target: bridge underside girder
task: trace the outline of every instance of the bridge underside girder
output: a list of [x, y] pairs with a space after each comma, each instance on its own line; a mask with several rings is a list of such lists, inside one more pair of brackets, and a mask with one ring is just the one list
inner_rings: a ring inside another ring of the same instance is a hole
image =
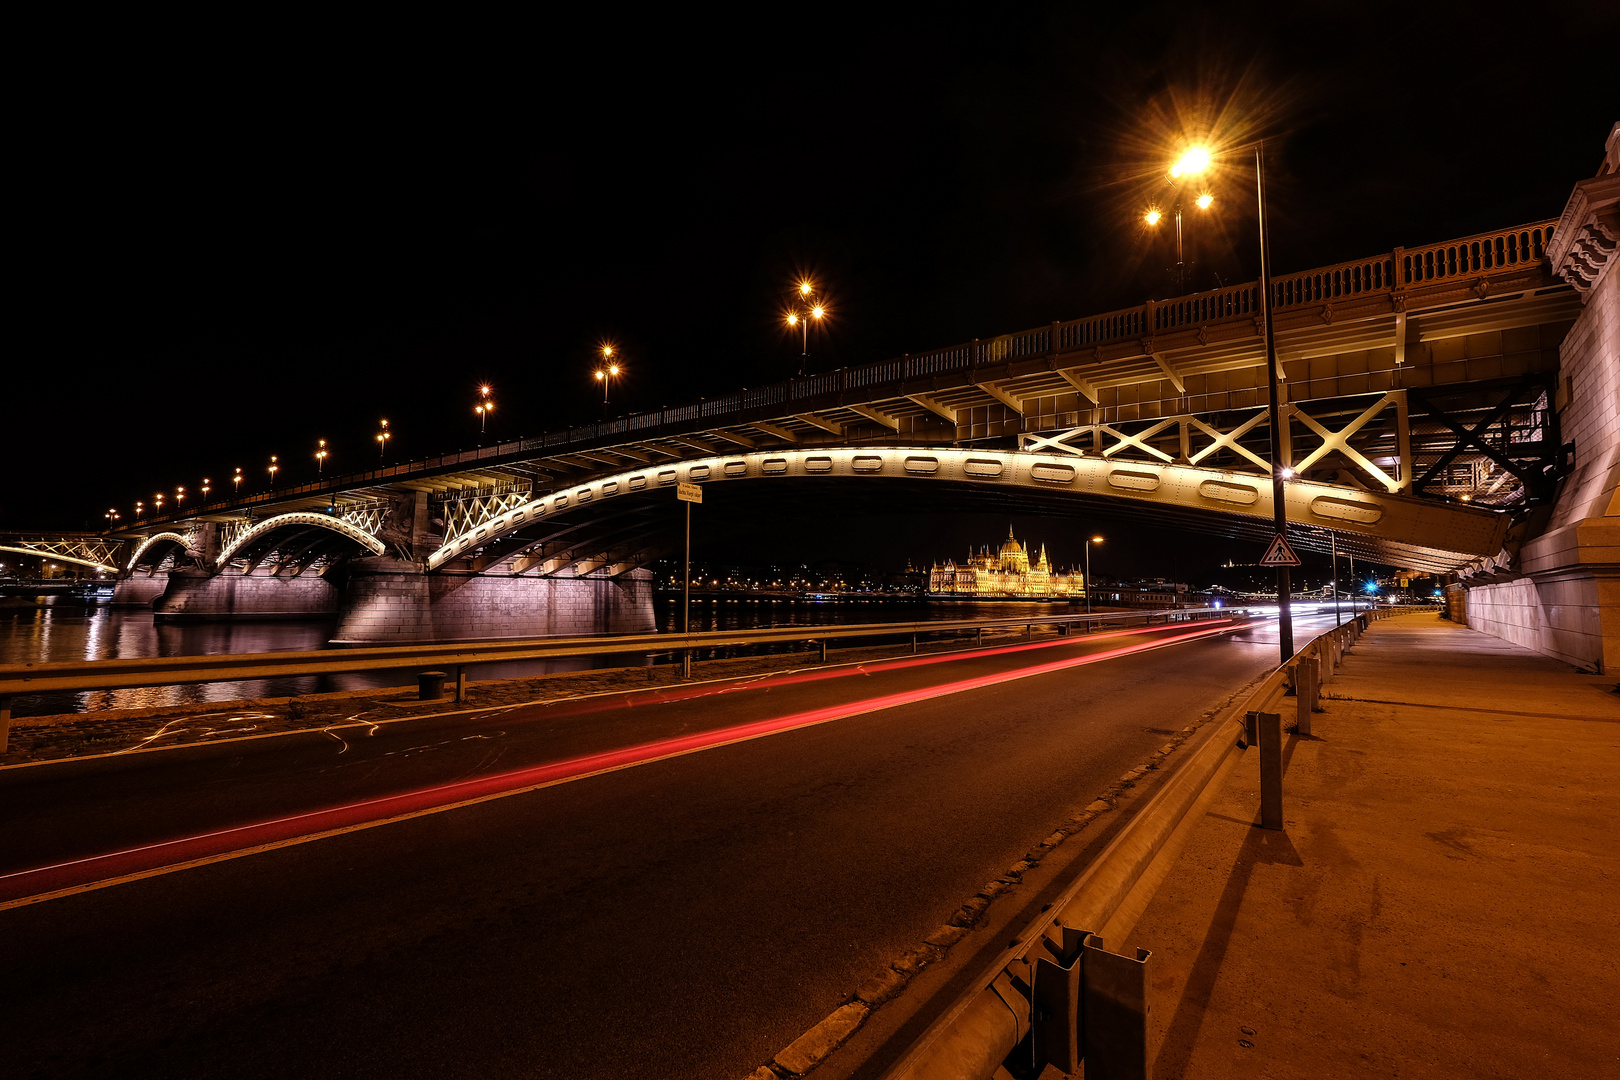
[[[812, 506], [823, 519], [856, 512], [916, 510], [950, 513], [989, 511], [1078, 517], [1101, 512], [1202, 532], [1267, 541], [1273, 533], [1270, 485], [1253, 475], [1173, 464], [1110, 461], [1099, 457], [934, 447], [847, 447], [721, 456], [610, 476], [532, 502], [487, 523], [478, 533], [450, 542], [428, 559], [429, 568], [466, 566], [483, 551], [502, 561], [539, 546], [543, 573], [615, 561], [578, 557], [583, 549], [596, 547], [591, 557], [629, 546], [660, 547], [653, 540], [672, 531], [676, 504], [668, 488], [679, 481], [708, 484], [712, 490], [701, 512], [713, 528], [714, 515], [737, 514], [738, 523], [777, 521], [786, 506], [797, 516]], [[1505, 515], [1339, 485], [1296, 480], [1287, 486], [1290, 537], [1307, 550], [1327, 550], [1331, 541], [1357, 556], [1416, 570], [1445, 573], [1500, 548], [1508, 526]], [[662, 519], [604, 529], [583, 545], [566, 539], [576, 526], [604, 513], [614, 518], [650, 503]]]

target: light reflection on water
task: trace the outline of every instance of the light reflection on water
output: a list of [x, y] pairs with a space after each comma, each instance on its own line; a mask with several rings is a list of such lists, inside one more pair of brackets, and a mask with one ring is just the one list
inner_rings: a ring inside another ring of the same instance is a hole
[[[0, 597], [0, 664], [322, 649], [337, 626], [331, 620], [156, 625], [150, 611], [91, 605], [62, 595], [32, 598]], [[992, 604], [877, 601], [811, 602], [764, 598], [693, 599], [693, 631], [859, 623], [930, 621], [972, 618], [1010, 618], [1025, 614], [1073, 612], [1067, 604]], [[20, 695], [14, 699], [14, 715], [22, 716], [274, 697], [414, 684], [413, 670], [337, 674], [161, 687], [140, 687], [72, 693]], [[643, 666], [653, 662], [657, 653], [471, 665], [466, 673], [471, 680], [509, 678], [600, 667]], [[656, 598], [655, 620], [660, 632], [679, 632], [680, 599]], [[793, 643], [725, 651], [728, 656], [751, 652], [795, 652], [812, 647]]]

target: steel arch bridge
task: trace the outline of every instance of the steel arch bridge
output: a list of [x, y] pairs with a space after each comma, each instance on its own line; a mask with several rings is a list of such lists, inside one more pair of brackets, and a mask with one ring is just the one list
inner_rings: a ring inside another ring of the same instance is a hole
[[[723, 501], [764, 500], [805, 492], [884, 490], [926, 506], [1023, 506], [1060, 514], [1105, 507], [1201, 530], [1268, 537], [1271, 512], [1269, 428], [1259, 286], [1249, 283], [746, 390], [530, 438], [214, 503], [117, 533], [133, 541], [213, 523], [222, 548], [210, 568], [296, 574], [312, 563], [390, 552], [433, 572], [613, 577], [645, 564], [665, 547], [661, 489], [671, 483], [743, 480]], [[1290, 530], [1307, 550], [1335, 541], [1357, 554], [1413, 569], [1457, 570], [1498, 556], [1512, 518], [1549, 499], [1566, 460], [1558, 430], [1558, 344], [1581, 305], [1574, 290], [1551, 273], [1545, 256], [1556, 222], [1544, 221], [1280, 276], [1272, 284], [1282, 412], [1282, 462], [1297, 474], [1288, 484]]]

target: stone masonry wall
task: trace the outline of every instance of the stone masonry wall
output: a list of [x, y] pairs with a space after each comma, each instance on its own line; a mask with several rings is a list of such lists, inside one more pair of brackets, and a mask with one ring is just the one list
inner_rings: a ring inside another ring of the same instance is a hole
[[116, 583], [111, 605], [117, 607], [133, 607], [151, 609], [154, 603], [163, 593], [167, 585], [167, 575], [155, 575], [137, 574], [121, 580]]
[[[1611, 261], [1583, 297], [1583, 309], [1560, 348], [1560, 381], [1565, 385], [1559, 415], [1561, 441], [1574, 444], [1574, 468], [1562, 479], [1547, 528], [1522, 546], [1516, 567], [1525, 577], [1467, 588], [1467, 625], [1591, 670], [1620, 673], [1620, 274]], [[1605, 175], [1579, 187], [1559, 227], [1562, 235], [1582, 230], [1596, 213], [1613, 230], [1614, 177], [1620, 173], [1620, 128], [1610, 134]]]
[[332, 584], [314, 573], [296, 577], [248, 576], [224, 573], [209, 578], [178, 571], [168, 575], [168, 585], [154, 605], [155, 621], [164, 622], [330, 618], [339, 612], [341, 594]]
[[352, 573], [349, 579], [341, 621], [334, 640], [349, 642], [386, 643], [503, 639], [654, 631], [651, 573], [640, 569], [617, 580], [423, 574], [412, 572]]

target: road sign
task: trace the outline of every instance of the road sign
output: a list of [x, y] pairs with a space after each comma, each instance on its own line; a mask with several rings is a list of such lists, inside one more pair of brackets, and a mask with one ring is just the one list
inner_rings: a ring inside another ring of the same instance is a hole
[[1301, 561], [1288, 543], [1284, 535], [1280, 533], [1275, 535], [1273, 541], [1260, 561], [1260, 565], [1271, 566], [1301, 566]]
[[677, 489], [677, 497], [679, 501], [702, 504], [703, 500], [701, 485], [690, 483], [679, 483]]

